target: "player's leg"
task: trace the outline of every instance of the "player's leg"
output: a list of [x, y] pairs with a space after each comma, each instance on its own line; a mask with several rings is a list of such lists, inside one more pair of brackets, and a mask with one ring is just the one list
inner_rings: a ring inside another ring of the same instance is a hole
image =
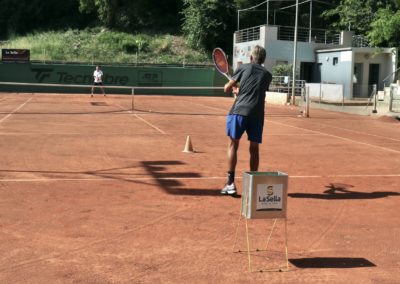
[[91, 97], [93, 97], [93, 96], [95, 85], [93, 85], [91, 89]]
[[[234, 139], [230, 137], [227, 154], [228, 154], [228, 173], [233, 172], [234, 174], [237, 162], [237, 152], [239, 145], [240, 140], [238, 139]], [[229, 175], [228, 177], [228, 182], [231, 183], [235, 180], [229, 180]]]
[[258, 171], [259, 163], [259, 143], [250, 141], [250, 145], [249, 149], [250, 155], [250, 171]]
[[239, 115], [227, 115], [226, 132], [228, 137], [229, 135], [229, 140], [227, 153], [228, 159], [228, 164], [227, 181], [224, 187], [221, 191], [221, 194], [236, 195], [236, 187], [234, 182], [235, 176], [235, 170], [237, 162], [237, 152], [239, 145], [240, 139], [246, 128], [247, 118]]
[[228, 195], [235, 195], [237, 192], [236, 187], [234, 182], [235, 180], [235, 170], [237, 162], [237, 151], [239, 147], [240, 140], [230, 137], [228, 145], [227, 153], [228, 159], [228, 164], [227, 181], [224, 187], [221, 191], [221, 194]]
[[250, 171], [258, 171], [259, 163], [259, 146], [262, 142], [262, 137], [264, 121], [263, 117], [261, 118], [249, 118], [246, 131], [248, 135], [248, 139], [250, 142], [249, 150], [250, 158], [249, 167], [250, 165]]

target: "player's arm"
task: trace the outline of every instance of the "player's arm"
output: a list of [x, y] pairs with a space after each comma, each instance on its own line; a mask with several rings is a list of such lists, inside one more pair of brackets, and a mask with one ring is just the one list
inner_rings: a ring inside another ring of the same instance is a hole
[[228, 94], [228, 93], [233, 92], [235, 99], [239, 92], [239, 86], [243, 71], [243, 70], [240, 65], [234, 73], [234, 74], [230, 80], [225, 84], [224, 88], [224, 92]]
[[229, 93], [233, 90], [232, 89], [236, 87], [236, 81], [232, 80], [229, 80], [224, 86], [224, 91], [225, 93]]
[[229, 82], [225, 84], [224, 88], [224, 92], [227, 93], [228, 93], [232, 92], [235, 98], [237, 97], [239, 90], [239, 88], [237, 82], [233, 80], [230, 80]]

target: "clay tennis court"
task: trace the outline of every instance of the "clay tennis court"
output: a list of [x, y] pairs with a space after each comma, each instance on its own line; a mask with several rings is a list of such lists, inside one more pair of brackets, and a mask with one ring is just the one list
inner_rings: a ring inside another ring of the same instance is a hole
[[[399, 206], [400, 202], [400, 122], [394, 118], [361, 116], [312, 109], [310, 118], [298, 117], [298, 109], [293, 107], [268, 105], [261, 154], [260, 171], [278, 170], [289, 174], [289, 188], [287, 229], [289, 260], [289, 271], [248, 272], [247, 253], [232, 251], [241, 202], [240, 198], [221, 196], [219, 192], [225, 181], [226, 157], [225, 116], [232, 103], [232, 98], [176, 96], [136, 96], [134, 112], [129, 96], [101, 96], [49, 94], [21, 94], [1, 93], [0, 99], [0, 283], [396, 283], [400, 282], [400, 252], [398, 241], [400, 234]], [[267, 251], [251, 251], [254, 268], [265, 268], [285, 265], [283, 223], [280, 219]], [[249, 220], [253, 250], [266, 240], [272, 220]], [[248, 170], [248, 142], [243, 138], [239, 152], [237, 171], [237, 183], [241, 192], [241, 172]], [[189, 134], [196, 153], [182, 153]], [[245, 250], [244, 230], [240, 226], [238, 245]]]

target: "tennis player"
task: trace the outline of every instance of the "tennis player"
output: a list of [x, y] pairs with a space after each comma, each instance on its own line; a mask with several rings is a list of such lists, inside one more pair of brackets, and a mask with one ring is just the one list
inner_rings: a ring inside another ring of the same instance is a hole
[[103, 73], [101, 69], [100, 70], [100, 66], [96, 66], [96, 68], [93, 74], [94, 82], [91, 91], [91, 97], [93, 97], [94, 90], [95, 86], [100, 86], [101, 89], [104, 96], [106, 96], [105, 91], [103, 85]]
[[[240, 140], [244, 132], [246, 132], [250, 143], [249, 149], [250, 153], [250, 171], [257, 171], [259, 164], [259, 144], [262, 143], [262, 137], [264, 121], [264, 116], [265, 96], [270, 84], [272, 80], [272, 75], [262, 65], [266, 58], [266, 52], [264, 48], [257, 45], [252, 50], [250, 58], [250, 63], [240, 65], [237, 69], [229, 82], [224, 85], [224, 92], [237, 94], [236, 98], [226, 120], [226, 132], [229, 137], [228, 152], [228, 166], [227, 181], [224, 187], [221, 191], [221, 194], [228, 195], [236, 195], [237, 189], [234, 182], [235, 178], [235, 171], [237, 160], [237, 152]], [[240, 88], [237, 87], [237, 83], [240, 83]]]

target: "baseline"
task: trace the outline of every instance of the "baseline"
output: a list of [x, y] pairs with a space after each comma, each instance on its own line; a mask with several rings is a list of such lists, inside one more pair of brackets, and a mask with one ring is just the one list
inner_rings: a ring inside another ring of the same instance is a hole
[[[298, 179], [317, 178], [315, 179], [324, 178], [378, 178], [391, 177], [398, 178], [400, 177], [400, 173], [395, 174], [351, 174], [329, 175], [297, 175], [289, 176], [290, 179]], [[102, 177], [98, 178], [44, 178], [22, 179], [15, 179], [9, 178], [1, 179], [0, 182], [38, 182], [61, 181], [89, 181], [116, 180], [112, 177]], [[226, 179], [226, 176], [212, 176], [210, 177], [159, 177], [161, 178], [149, 177], [127, 178], [126, 177], [125, 181], [134, 181], [157, 180], [215, 180]], [[235, 179], [243, 179], [240, 175], [239, 177], [235, 177]]]
[[385, 151], [392, 152], [399, 154], [400, 154], [400, 151], [389, 148], [371, 144], [369, 143], [362, 142], [348, 138], [343, 137], [336, 135], [331, 134], [320, 131], [313, 130], [301, 127], [291, 125], [279, 122], [269, 120], [269, 122], [284, 126], [302, 130], [304, 130], [316, 133], [327, 136], [332, 137], [343, 140], [349, 142], [356, 143], [361, 145], [368, 146], [373, 148], [377, 148]]

